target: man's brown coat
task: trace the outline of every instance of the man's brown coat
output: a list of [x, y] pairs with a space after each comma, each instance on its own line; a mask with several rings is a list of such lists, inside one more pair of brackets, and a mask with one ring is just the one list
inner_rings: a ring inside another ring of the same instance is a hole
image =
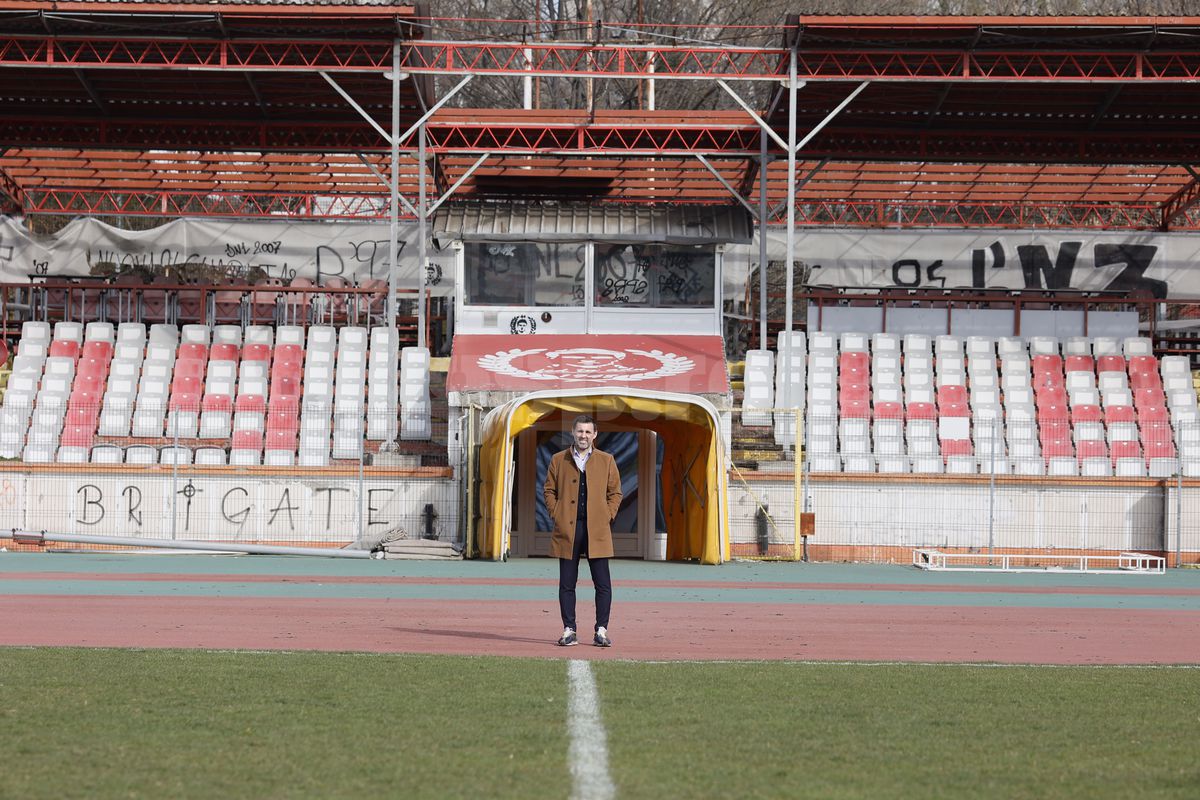
[[[594, 449], [585, 466], [588, 495], [587, 521], [588, 527], [588, 557], [593, 558], [608, 558], [614, 555], [611, 525], [617, 514], [622, 498], [620, 477], [614, 458], [608, 453]], [[555, 454], [550, 462], [543, 491], [547, 509], [554, 526], [550, 553], [553, 557], [570, 559], [573, 555], [580, 473], [569, 448]]]

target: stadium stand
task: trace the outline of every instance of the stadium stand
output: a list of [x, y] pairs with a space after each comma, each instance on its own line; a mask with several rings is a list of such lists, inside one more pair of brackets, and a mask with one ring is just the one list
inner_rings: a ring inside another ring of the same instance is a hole
[[[753, 351], [747, 355], [743, 426], [775, 425], [775, 443], [791, 447], [796, 441], [788, 408], [796, 408], [805, 416], [804, 446], [812, 471], [903, 473], [984, 473], [1065, 476], [1169, 477], [1180, 472], [1189, 478], [1200, 474], [1200, 411], [1188, 358], [1181, 356], [1156, 357], [1148, 338], [1073, 337], [1061, 342], [1053, 337], [1003, 338], [876, 334], [816, 333], [802, 334], [780, 334], [777, 352]], [[771, 363], [776, 367], [771, 381], [760, 374]], [[770, 386], [780, 404], [772, 408]]]
[[[410, 347], [397, 357], [398, 332], [357, 326], [332, 327], [203, 325], [112, 323], [25, 322], [0, 409], [0, 456], [33, 463], [162, 464], [328, 466], [332, 459], [358, 459], [364, 454], [364, 438], [384, 442], [400, 434], [406, 439], [430, 439], [429, 351]], [[402, 430], [398, 415], [387, 411], [397, 401], [404, 411]], [[399, 388], [389, 392], [389, 380], [397, 381]]]

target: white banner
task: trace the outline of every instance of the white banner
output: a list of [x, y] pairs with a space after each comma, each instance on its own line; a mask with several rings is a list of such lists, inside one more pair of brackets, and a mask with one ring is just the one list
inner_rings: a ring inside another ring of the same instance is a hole
[[[805, 231], [796, 232], [795, 258], [810, 268], [809, 286], [877, 288], [990, 289], [1063, 289], [1130, 292], [1143, 291], [1156, 298], [1200, 297], [1200, 234], [1185, 233], [961, 230], [915, 231]], [[727, 280], [747, 272], [739, 263], [758, 263], [756, 245], [727, 249]], [[774, 261], [785, 260], [785, 238], [783, 230], [768, 229], [768, 259]]]
[[[260, 273], [286, 281], [302, 276], [323, 285], [331, 278], [339, 277], [351, 284], [369, 279], [387, 279], [389, 270], [389, 226], [385, 223], [275, 222], [265, 221], [234, 222], [199, 219], [178, 219], [147, 231], [126, 231], [92, 219], [75, 219], [53, 236], [35, 237], [10, 217], [0, 218], [0, 278], [7, 282], [21, 282], [33, 278], [67, 277], [139, 269], [154, 275], [183, 264], [201, 264], [221, 270], [228, 278], [239, 281]], [[399, 283], [402, 288], [417, 289], [417, 223], [409, 222], [400, 225]], [[453, 280], [453, 259], [451, 251], [436, 252], [430, 247], [427, 281], [433, 294], [450, 294]]]
[[[1142, 291], [1159, 298], [1200, 297], [1200, 234], [1185, 233], [959, 230], [800, 230], [796, 236], [795, 258], [811, 269], [808, 285], [860, 288], [1051, 289]], [[33, 237], [18, 223], [6, 217], [0, 219], [0, 279], [18, 283], [34, 277], [75, 276], [139, 268], [153, 274], [184, 263], [214, 266], [236, 280], [258, 271], [286, 281], [299, 275], [322, 284], [334, 276], [352, 283], [388, 276], [388, 224], [179, 219], [147, 231], [125, 231], [92, 219], [77, 219], [53, 236]], [[758, 262], [758, 245], [727, 245], [724, 272], [726, 298], [742, 297], [751, 267]], [[449, 249], [438, 251], [429, 246], [429, 289], [442, 296], [453, 292], [453, 255]], [[417, 288], [416, 223], [401, 223], [400, 287]], [[768, 259], [784, 261], [785, 239], [782, 229], [768, 229]]]

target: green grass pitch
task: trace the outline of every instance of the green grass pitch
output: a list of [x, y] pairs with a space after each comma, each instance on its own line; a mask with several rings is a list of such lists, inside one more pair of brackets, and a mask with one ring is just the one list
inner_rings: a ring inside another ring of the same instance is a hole
[[[572, 790], [567, 758], [567, 670], [564, 661], [400, 655], [13, 648], [0, 650], [0, 798], [154, 798], [567, 797]], [[783, 663], [641, 663], [611, 661], [594, 663], [613, 781], [621, 798], [813, 797], [818, 798], [1194, 798], [1200, 795], [1200, 763], [1195, 756], [1200, 725], [1200, 670], [1187, 668], [1090, 667], [1018, 667]]]

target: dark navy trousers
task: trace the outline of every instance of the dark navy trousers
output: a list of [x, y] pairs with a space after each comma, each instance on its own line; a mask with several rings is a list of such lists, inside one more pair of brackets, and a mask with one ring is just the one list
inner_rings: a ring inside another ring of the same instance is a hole
[[[578, 518], [574, 539], [573, 558], [559, 558], [559, 602], [563, 626], [578, 631], [576, 624], [576, 587], [578, 578], [580, 558], [587, 555], [588, 544], [586, 520]], [[608, 627], [612, 596], [611, 584], [608, 558], [593, 558], [588, 557], [588, 564], [596, 595], [596, 628]]]

